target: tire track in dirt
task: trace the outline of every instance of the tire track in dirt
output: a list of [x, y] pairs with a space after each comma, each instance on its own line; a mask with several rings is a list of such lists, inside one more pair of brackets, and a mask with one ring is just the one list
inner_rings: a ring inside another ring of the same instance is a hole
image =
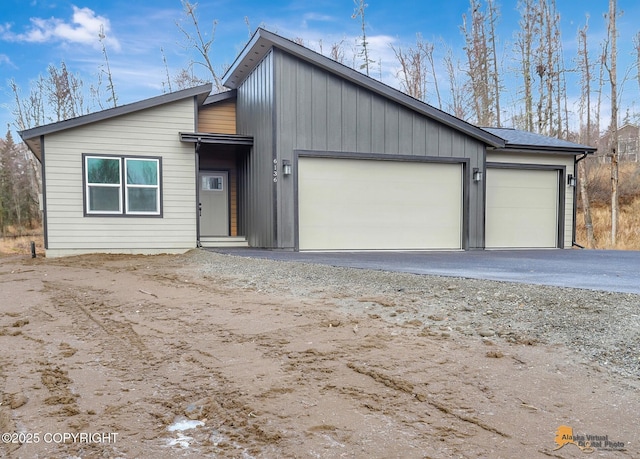
[[[221, 359], [183, 339], [184, 333], [215, 335], [221, 343], [247, 344], [254, 338], [235, 333], [221, 326], [217, 329], [199, 324], [197, 317], [186, 317], [180, 309], [169, 310], [161, 303], [155, 308], [147, 302], [141, 309], [154, 310], [154, 316], [172, 322], [171, 331], [163, 334], [159, 326], [154, 333], [143, 338], [135, 332], [133, 323], [127, 319], [112, 318], [123, 313], [120, 309], [133, 306], [118, 303], [107, 291], [85, 287], [80, 291], [69, 288], [62, 283], [46, 283], [45, 288], [56, 310], [73, 318], [74, 328], [80, 330], [95, 343], [96, 337], [102, 342], [100, 354], [116, 356], [126, 352], [128, 357], [137, 357], [134, 361], [128, 359], [126, 374], [136, 373], [138, 378], [161, 381], [154, 389], [155, 395], [140, 394], [139, 405], [151, 407], [147, 416], [161, 421], [162, 425], [148, 432], [142, 440], [156, 448], [172, 436], [165, 429], [178, 418], [183, 417], [203, 419], [214, 426], [218, 440], [212, 442], [210, 434], [195, 435], [192, 447], [200, 451], [226, 455], [233, 458], [242, 451], [257, 453], [275, 448], [281, 433], [260, 422], [257, 409], [253, 408], [242, 392], [234, 388], [234, 382], [215, 369]], [[114, 418], [125, 418], [138, 413], [128, 402], [106, 405], [104, 414]], [[179, 276], [161, 276], [161, 283], [175, 294], [175, 288], [193, 288], [209, 290], [207, 285], [186, 284]], [[157, 358], [149, 349], [151, 339], [162, 339], [165, 350], [172, 349]], [[104, 357], [103, 363], [118, 370], [126, 369]], [[195, 391], [193, 385], [202, 380], [202, 388]], [[176, 378], [161, 376], [166, 373], [175, 374]], [[242, 314], [238, 308], [233, 314]]]
[[[44, 290], [50, 297], [53, 304], [57, 310], [71, 317], [73, 321], [79, 323], [88, 321], [103, 332], [108, 342], [108, 346], [103, 346], [103, 352], [109, 349], [111, 353], [125, 352], [129, 355], [137, 356], [138, 360], [146, 361], [153, 358], [140, 336], [135, 331], [128, 321], [120, 321], [107, 317], [119, 312], [119, 305], [112, 305], [108, 303], [111, 292], [105, 290], [84, 288], [81, 293], [63, 284], [44, 281]], [[73, 330], [89, 330], [93, 327], [78, 326]]]
[[473, 424], [489, 432], [494, 433], [506, 438], [510, 438], [510, 436], [476, 418], [457, 413], [454, 408], [432, 398], [427, 394], [415, 391], [412, 383], [401, 379], [392, 377], [374, 369], [368, 368], [348, 362], [347, 367], [358, 373], [363, 374], [384, 385], [398, 391], [406, 393], [415, 398], [419, 401], [428, 403], [442, 412], [459, 420]]

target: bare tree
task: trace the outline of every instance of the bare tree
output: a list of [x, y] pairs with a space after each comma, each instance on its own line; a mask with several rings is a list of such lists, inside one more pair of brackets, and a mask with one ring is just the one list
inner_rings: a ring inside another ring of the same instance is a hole
[[400, 66], [397, 76], [399, 77], [402, 89], [409, 95], [417, 99], [425, 101], [427, 93], [427, 81], [425, 65], [422, 54], [419, 49], [409, 47], [407, 51], [403, 51], [402, 48], [391, 46], [392, 49]]
[[523, 95], [524, 101], [523, 128], [528, 131], [534, 131], [533, 92], [532, 67], [533, 43], [537, 28], [537, 24], [534, 5], [534, 0], [520, 0], [518, 7], [520, 11], [521, 18], [519, 22], [520, 30], [517, 35], [516, 46], [520, 56], [520, 60], [523, 83]]
[[[599, 132], [602, 117], [601, 119], [602, 100], [604, 92], [605, 78], [605, 71], [608, 48], [608, 41], [606, 40], [601, 45], [601, 52], [598, 61], [598, 88], [597, 92], [598, 94], [596, 106], [595, 119], [594, 123], [598, 129]], [[598, 149], [602, 152], [608, 150], [608, 147], [602, 144], [602, 139], [599, 135], [598, 142]]]
[[636, 55], [636, 64], [635, 62], [637, 73], [637, 81], [640, 89], [640, 32], [638, 32], [634, 38], [633, 43], [634, 41], [634, 48]]
[[193, 73], [192, 69], [182, 68], [177, 74], [174, 78], [174, 82], [179, 90], [193, 87], [205, 84], [207, 82], [199, 78]]
[[499, 105], [500, 79], [497, 69], [496, 43], [495, 24], [499, 15], [494, 1], [488, 0], [486, 12], [482, 10], [480, 0], [470, 0], [470, 18], [467, 20], [467, 14], [463, 15], [462, 31], [465, 37], [465, 48], [468, 64], [467, 72], [473, 96], [472, 102], [477, 123], [484, 126], [489, 126], [499, 124]]
[[12, 80], [10, 84], [15, 103], [13, 113], [16, 127], [21, 130], [39, 126], [51, 122], [56, 122], [83, 115], [90, 112], [84, 101], [84, 86], [80, 77], [69, 72], [66, 65], [63, 61], [59, 67], [49, 65], [47, 77], [40, 75], [31, 85], [28, 97], [23, 97], [17, 84]]
[[162, 56], [166, 79], [163, 83], [163, 88], [164, 88], [166, 82], [167, 89], [168, 87], [168, 92], [172, 92], [172, 90], [171, 79], [168, 65], [165, 53], [163, 48], [161, 47], [160, 51]]
[[398, 76], [402, 87], [405, 92], [413, 97], [426, 102], [428, 101], [428, 89], [432, 83], [436, 95], [438, 108], [442, 109], [442, 102], [435, 67], [434, 55], [435, 45], [423, 39], [422, 34], [416, 34], [416, 47], [410, 47], [405, 51], [401, 48], [391, 47], [400, 66], [397, 76]]
[[450, 101], [448, 105], [448, 112], [461, 119], [467, 119], [467, 104], [465, 100], [465, 95], [466, 91], [464, 82], [460, 82], [460, 75], [463, 73], [460, 71], [461, 63], [454, 58], [453, 52], [450, 47], [448, 47], [444, 58], [444, 62], [447, 73], [450, 93]]
[[103, 69], [102, 72], [106, 74], [108, 83], [107, 90], [110, 94], [107, 100], [113, 107], [117, 107], [117, 101], [118, 101], [113, 80], [112, 72], [111, 72], [109, 60], [104, 39], [107, 37], [104, 33], [104, 27], [101, 25], [100, 27], [99, 38], [102, 48], [103, 55], [104, 57], [106, 70]]
[[43, 79], [41, 75], [34, 85], [33, 84], [29, 95], [26, 100], [22, 98], [20, 89], [14, 79], [10, 80], [10, 85], [14, 98], [14, 106], [13, 113], [15, 126], [20, 130], [22, 130], [41, 125], [46, 123], [45, 117], [44, 88]]
[[360, 50], [358, 54], [361, 58], [362, 62], [360, 66], [360, 70], [365, 70], [366, 75], [370, 76], [370, 65], [376, 62], [370, 58], [369, 51], [369, 44], [367, 40], [366, 29], [365, 11], [368, 6], [363, 0], [353, 0], [356, 7], [352, 15], [352, 19], [356, 19], [360, 18], [361, 32], [361, 36], [359, 42]]
[[617, 235], [619, 207], [618, 186], [619, 179], [618, 174], [618, 127], [617, 123], [618, 111], [617, 78], [617, 30], [616, 21], [618, 12], [616, 0], [609, 0], [608, 25], [607, 29], [608, 31], [607, 38], [610, 48], [605, 64], [610, 81], [611, 95], [611, 110], [609, 154], [611, 159], [611, 243], [614, 248], [617, 241]]
[[345, 56], [344, 45], [344, 40], [339, 41], [341, 42], [336, 42], [331, 45], [330, 58], [344, 65]]
[[59, 69], [51, 64], [48, 69], [49, 75], [45, 82], [47, 97], [49, 105], [54, 111], [55, 115], [51, 121], [61, 121], [79, 116], [87, 112], [84, 108], [83, 82], [77, 76], [70, 73], [67, 68], [65, 62], [62, 62]]
[[[568, 136], [568, 114], [564, 60], [560, 28], [560, 17], [556, 9], [555, 0], [520, 0], [519, 7], [521, 18], [519, 23], [520, 29], [516, 41], [516, 48], [520, 57], [520, 64], [523, 80], [524, 113], [523, 115], [525, 128], [543, 134], [563, 138]], [[537, 91], [537, 101], [534, 95]]]
[[438, 76], [436, 72], [434, 57], [434, 53], [435, 47], [434, 43], [430, 42], [424, 42], [423, 51], [427, 60], [429, 63], [435, 92], [438, 103], [438, 108], [441, 109], [443, 108], [442, 104], [442, 100], [438, 80]]
[[[583, 125], [584, 118], [586, 118], [586, 126], [581, 129], [581, 142], [587, 145], [591, 145], [591, 133], [592, 129], [591, 112], [591, 84], [592, 78], [591, 71], [592, 65], [589, 59], [587, 36], [589, 16], [587, 17], [585, 26], [578, 31], [578, 68], [581, 75], [581, 84], [580, 111], [581, 125]], [[588, 188], [588, 179], [584, 160], [579, 163], [578, 169], [581, 201], [585, 226], [587, 233], [587, 246], [591, 248], [595, 248], [595, 241]]]
[[203, 60], [194, 62], [207, 69], [218, 92], [226, 90], [215, 68], [211, 59], [211, 49], [214, 43], [217, 24], [217, 20], [213, 21], [210, 34], [210, 38], [206, 39], [201, 30], [198, 16], [196, 12], [197, 4], [191, 3], [187, 0], [182, 1], [184, 13], [191, 24], [193, 31], [190, 31], [179, 22], [175, 23], [187, 40], [187, 48], [194, 48]]
[[500, 101], [501, 83], [500, 74], [498, 66], [497, 49], [497, 43], [496, 26], [499, 16], [499, 12], [495, 3], [493, 0], [487, 0], [488, 21], [489, 35], [489, 44], [492, 58], [491, 60], [492, 68], [490, 72], [491, 82], [493, 85], [494, 102], [495, 106], [496, 126], [501, 128], [501, 112]]

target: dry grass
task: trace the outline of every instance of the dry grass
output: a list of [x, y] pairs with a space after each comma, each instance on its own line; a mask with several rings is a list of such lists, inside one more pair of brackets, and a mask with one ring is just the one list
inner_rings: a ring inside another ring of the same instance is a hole
[[[640, 196], [634, 199], [629, 203], [620, 205], [620, 210], [617, 243], [614, 247], [611, 244], [611, 212], [609, 206], [598, 204], [593, 205], [591, 210], [596, 248], [603, 249], [636, 250], [640, 250]], [[581, 209], [578, 209], [576, 231], [576, 239], [579, 244], [586, 246], [587, 240], [583, 214]]]
[[30, 244], [32, 240], [36, 245], [36, 251], [38, 256], [44, 256], [44, 242], [42, 234], [42, 228], [34, 230], [29, 235], [8, 235], [4, 237], [0, 237], [0, 256], [13, 255], [31, 255], [31, 248]]
[[[620, 208], [617, 241], [614, 247], [611, 243], [611, 209], [610, 204], [611, 194], [610, 164], [600, 164], [592, 162], [587, 164], [588, 186], [591, 204], [591, 209], [594, 233], [596, 244], [595, 248], [604, 249], [633, 250], [640, 250], [640, 163], [622, 163], [619, 167], [619, 186]], [[587, 246], [587, 240], [582, 209], [579, 204], [577, 215], [576, 228], [576, 240], [580, 245]]]
[[[589, 198], [592, 205], [610, 205], [611, 195], [611, 175], [610, 164], [603, 164], [587, 160], [586, 166], [587, 172], [587, 186], [589, 193]], [[636, 197], [640, 197], [640, 163], [625, 162], [619, 165], [619, 198], [621, 204], [630, 204]]]

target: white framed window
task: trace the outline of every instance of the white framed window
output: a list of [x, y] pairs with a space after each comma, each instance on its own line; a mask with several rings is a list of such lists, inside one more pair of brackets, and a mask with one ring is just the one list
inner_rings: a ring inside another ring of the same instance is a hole
[[86, 188], [85, 192], [86, 208], [87, 214], [122, 214], [122, 178], [121, 174], [122, 164], [121, 158], [115, 157], [103, 157], [85, 156], [85, 178]]
[[160, 211], [159, 161], [158, 159], [136, 158], [125, 158], [126, 183], [125, 192], [126, 214], [152, 215], [158, 215]]
[[161, 158], [89, 155], [84, 154], [84, 187], [85, 215], [161, 216]]

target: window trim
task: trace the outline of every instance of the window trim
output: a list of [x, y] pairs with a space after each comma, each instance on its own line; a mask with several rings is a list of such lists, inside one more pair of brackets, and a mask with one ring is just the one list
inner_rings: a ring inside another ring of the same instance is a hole
[[[86, 217], [124, 217], [147, 218], [163, 218], [162, 157], [158, 156], [124, 155], [118, 155], [94, 153], [82, 153], [83, 200], [83, 215]], [[120, 163], [120, 182], [118, 185], [104, 184], [104, 186], [119, 187], [119, 211], [91, 211], [89, 208], [89, 187], [87, 162], [89, 158], [112, 159], [118, 159]], [[157, 167], [157, 185], [129, 185], [127, 182], [126, 166], [127, 160], [143, 160], [156, 161]], [[158, 208], [157, 212], [128, 211], [128, 188], [138, 188], [157, 189], [156, 201]]]

